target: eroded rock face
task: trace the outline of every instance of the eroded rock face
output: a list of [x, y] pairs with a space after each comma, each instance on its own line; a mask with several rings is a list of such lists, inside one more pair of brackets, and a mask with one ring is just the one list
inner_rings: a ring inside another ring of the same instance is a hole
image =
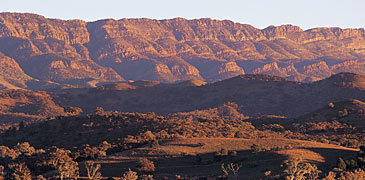
[[222, 21], [209, 19], [202, 19], [188, 20], [181, 18], [165, 20], [137, 19], [126, 19], [116, 20], [110, 19], [88, 22], [77, 20], [67, 21], [47, 18], [33, 14], [7, 13], [0, 13], [0, 51], [6, 56], [15, 60], [30, 77], [42, 80], [49, 80], [61, 83], [93, 81], [101, 82], [145, 79], [166, 82], [194, 79], [209, 81], [216, 81], [247, 73], [263, 73], [276, 75], [299, 81], [309, 81], [322, 79], [328, 77], [332, 74], [344, 71], [365, 74], [365, 33], [363, 29], [317, 28], [304, 31], [299, 27], [291, 25], [271, 26], [261, 30], [245, 24], [241, 24], [226, 20]]
[[24, 73], [24, 72], [20, 67], [18, 63], [13, 59], [4, 55], [5, 54], [0, 53], [0, 89], [8, 89], [27, 88], [26, 83], [27, 81], [31, 81], [33, 78]]

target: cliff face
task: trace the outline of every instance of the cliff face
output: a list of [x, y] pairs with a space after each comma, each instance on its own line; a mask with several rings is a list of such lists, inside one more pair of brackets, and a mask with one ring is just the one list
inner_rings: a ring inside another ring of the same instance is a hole
[[322, 79], [338, 72], [347, 71], [361, 74], [365, 74], [365, 29], [316, 28], [304, 31], [299, 27], [291, 25], [271, 26], [261, 30], [248, 25], [235, 23], [227, 20], [223, 21], [208, 19], [187, 20], [180, 18], [165, 20], [140, 19], [102, 20], [94, 22], [86, 22], [79, 20], [66, 21], [54, 19], [48, 19], [34, 14], [0, 13], [0, 51], [6, 56], [15, 60], [28, 76], [41, 80], [75, 84], [92, 81], [103, 82], [146, 79], [167, 82], [172, 82], [180, 80], [195, 79], [210, 81], [215, 81], [246, 73], [264, 73], [281, 76], [300, 81], [309, 81]]

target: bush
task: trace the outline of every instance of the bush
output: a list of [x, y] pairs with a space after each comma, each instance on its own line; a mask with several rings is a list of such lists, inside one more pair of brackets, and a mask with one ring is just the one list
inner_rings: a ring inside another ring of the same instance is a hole
[[231, 157], [236, 157], [237, 156], [237, 152], [235, 151], [231, 151], [230, 154]]
[[155, 171], [155, 168], [154, 163], [146, 158], [143, 158], [139, 159], [137, 163], [138, 163], [137, 168], [139, 171], [144, 172], [151, 172]]
[[31, 180], [31, 172], [27, 166], [23, 163], [17, 164], [19, 163], [11, 163], [13, 164], [9, 164], [8, 166], [11, 172], [11, 179], [18, 180]]
[[292, 159], [285, 161], [285, 164], [284, 164], [286, 167], [284, 171], [285, 174], [284, 175], [286, 179], [306, 179], [313, 180], [318, 179], [320, 171], [317, 167], [316, 165], [308, 163], [302, 161], [302, 159]]
[[140, 180], [153, 180], [153, 178], [154, 180], [153, 175], [142, 175], [140, 178]]
[[137, 180], [138, 176], [136, 172], [132, 171], [130, 169], [122, 175], [121, 180]]
[[84, 111], [80, 108], [78, 107], [64, 107], [64, 112], [69, 114], [72, 115], [77, 116]]

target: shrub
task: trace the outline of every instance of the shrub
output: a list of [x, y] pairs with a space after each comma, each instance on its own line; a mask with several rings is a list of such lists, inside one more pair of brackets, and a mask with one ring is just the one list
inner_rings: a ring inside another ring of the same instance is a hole
[[322, 171], [318, 170], [318, 169], [316, 165], [309, 163], [303, 162], [302, 159], [292, 159], [285, 161], [285, 164], [284, 164], [286, 167], [284, 171], [284, 175], [286, 179], [296, 179], [300, 180], [304, 179], [313, 180], [318, 179], [319, 173]]
[[354, 171], [347, 171], [343, 173], [341, 173], [341, 175], [336, 179], [341, 180], [363, 180], [365, 176], [365, 171], [359, 168]]
[[100, 115], [101, 116], [105, 114], [105, 112], [103, 108], [101, 107], [96, 107], [94, 112], [96, 115]]
[[153, 178], [154, 180], [153, 175], [143, 175], [138, 179], [143, 180], [153, 180]]
[[227, 156], [228, 154], [228, 150], [225, 148], [221, 148], [220, 152], [219, 150], [221, 156]]
[[151, 172], [155, 171], [155, 168], [154, 163], [146, 158], [143, 158], [139, 159], [137, 163], [138, 163], [137, 168], [139, 171], [144, 172]]
[[231, 157], [236, 157], [237, 156], [237, 152], [235, 151], [231, 151], [230, 154]]
[[328, 107], [333, 108], [335, 107], [334, 103], [332, 102], [331, 101], [328, 105]]
[[132, 171], [130, 169], [122, 175], [121, 180], [137, 180], [138, 176], [136, 172]]
[[11, 172], [11, 179], [16, 180], [31, 180], [31, 173], [29, 169], [25, 164], [26, 163], [11, 163], [13, 164], [9, 164], [8, 166]]
[[31, 146], [30, 145], [28, 142], [24, 142], [22, 143], [17, 143], [17, 145], [12, 149], [16, 150], [14, 151], [20, 154], [27, 155], [25, 156], [30, 156], [35, 152], [35, 148]]
[[64, 112], [69, 114], [72, 115], [77, 116], [84, 111], [80, 108], [78, 107], [64, 107]]

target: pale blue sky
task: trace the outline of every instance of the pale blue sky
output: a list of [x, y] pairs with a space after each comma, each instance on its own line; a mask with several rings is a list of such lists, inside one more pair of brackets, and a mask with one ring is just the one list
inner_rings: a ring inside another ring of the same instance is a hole
[[259, 28], [264, 28], [270, 25], [292, 24], [297, 25], [305, 29], [316, 27], [365, 28], [365, 0], [249, 0], [150, 0], [0, 0], [0, 12], [29, 12], [39, 14], [49, 18], [72, 19], [80, 19], [88, 21], [109, 18], [119, 19], [124, 18], [136, 18], [145, 17], [155, 19], [167, 19], [177, 17], [181, 17], [189, 19], [208, 17], [215, 19], [227, 19], [241, 23], [250, 24]]

